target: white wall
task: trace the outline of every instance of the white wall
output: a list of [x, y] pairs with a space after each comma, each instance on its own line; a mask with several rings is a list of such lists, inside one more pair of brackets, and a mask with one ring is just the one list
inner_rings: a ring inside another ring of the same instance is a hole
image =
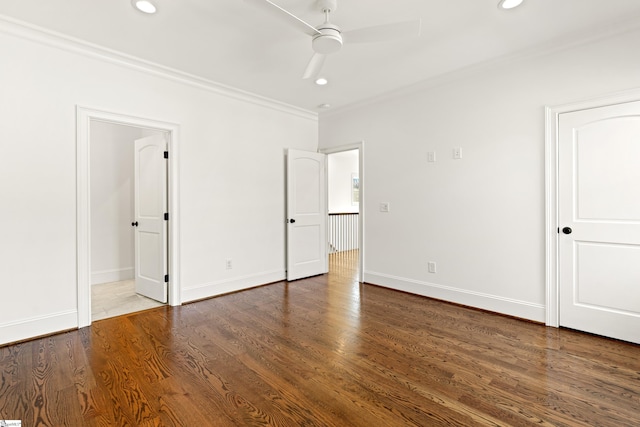
[[328, 207], [329, 213], [357, 213], [359, 209], [358, 203], [352, 203], [352, 186], [351, 184], [352, 174], [359, 175], [359, 154], [358, 150], [351, 150], [349, 151], [334, 153], [328, 155]]
[[160, 132], [99, 121], [92, 121], [90, 131], [90, 147], [91, 159], [90, 163], [91, 207], [91, 284], [98, 284], [134, 278], [134, 231], [130, 223], [134, 220], [134, 201], [133, 194], [134, 158], [133, 141]]
[[[431, 86], [427, 84], [367, 105], [322, 115], [320, 119], [320, 147], [325, 148], [362, 140], [366, 142], [366, 243], [365, 278], [368, 282], [539, 321], [545, 321], [545, 253], [544, 107], [588, 98], [640, 86], [640, 56], [631, 54], [637, 50], [640, 32], [636, 31], [597, 42], [464, 73]], [[462, 160], [452, 159], [453, 147], [463, 147]], [[388, 214], [379, 211], [380, 202], [390, 202], [391, 210]], [[437, 262], [437, 273], [427, 273], [428, 261]], [[427, 163], [428, 151], [436, 151], [437, 162]]]
[[[2, 85], [0, 104], [3, 155], [0, 159], [0, 197], [4, 204], [0, 212], [0, 257], [3, 275], [2, 314], [0, 321], [0, 344], [77, 326], [76, 239], [76, 105], [180, 124], [179, 198], [181, 219], [179, 240], [182, 301], [188, 301], [284, 278], [284, 153], [286, 148], [316, 151], [318, 126], [316, 115], [210, 85], [162, 77], [158, 71], [151, 73], [120, 64], [127, 61], [104, 61], [101, 53], [93, 50], [90, 56], [75, 51], [86, 49], [0, 20], [0, 81]], [[233, 270], [225, 270], [225, 258], [233, 258]]]

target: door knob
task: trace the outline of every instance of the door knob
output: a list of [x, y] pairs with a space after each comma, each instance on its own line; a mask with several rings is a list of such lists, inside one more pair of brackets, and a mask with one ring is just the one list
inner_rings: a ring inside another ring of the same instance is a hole
[[294, 219], [290, 219], [289, 221], [290, 223], [294, 223], [297, 221]]
[[136, 221], [134, 222], [132, 222], [131, 225], [137, 227], [138, 226], [138, 222]]
[[572, 229], [569, 227], [564, 227], [562, 230], [563, 233], [566, 234], [570, 234], [572, 233]]

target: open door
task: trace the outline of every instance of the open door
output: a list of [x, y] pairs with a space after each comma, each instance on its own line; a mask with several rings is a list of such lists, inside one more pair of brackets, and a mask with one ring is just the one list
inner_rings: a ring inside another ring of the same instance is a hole
[[287, 277], [289, 281], [321, 274], [328, 272], [328, 257], [326, 228], [327, 224], [326, 187], [326, 155], [313, 152], [307, 152], [289, 149], [287, 153]]
[[166, 148], [166, 143], [164, 135], [156, 135], [140, 139], [135, 141], [134, 197], [135, 205], [135, 218], [133, 224], [135, 228], [135, 284], [136, 292], [146, 297], [165, 303], [167, 302], [167, 224], [165, 220], [165, 214], [167, 210], [167, 197], [166, 186], [167, 162], [164, 155]]

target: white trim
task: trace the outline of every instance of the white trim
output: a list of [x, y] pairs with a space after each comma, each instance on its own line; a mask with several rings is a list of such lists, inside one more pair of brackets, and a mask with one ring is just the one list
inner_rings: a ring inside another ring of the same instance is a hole
[[544, 322], [545, 308], [542, 304], [534, 304], [529, 302], [461, 289], [453, 287], [375, 272], [367, 271], [364, 276], [367, 283], [427, 297], [472, 307], [538, 322]]
[[204, 78], [129, 55], [95, 44], [3, 15], [0, 15], [0, 32], [15, 36], [38, 43], [81, 55], [155, 76], [208, 91], [237, 100], [273, 109], [281, 112], [316, 121], [318, 117], [318, 113], [235, 88]]
[[546, 106], [545, 111], [545, 205], [545, 244], [546, 266], [545, 270], [546, 284], [546, 304], [545, 325], [555, 327], [559, 326], [558, 312], [557, 263], [557, 230], [558, 226], [557, 209], [557, 176], [558, 172], [557, 159], [557, 129], [558, 113], [554, 112], [552, 108]]
[[42, 316], [34, 317], [3, 324], [0, 324], [0, 329], [2, 332], [0, 340], [0, 345], [3, 345], [23, 340], [27, 337], [38, 337], [66, 330], [77, 329], [77, 310], [67, 310]]
[[[365, 178], [364, 141], [356, 142], [356, 143], [320, 149], [319, 152], [327, 155], [342, 152], [354, 150], [359, 150], [359, 179], [360, 183], [359, 198], [359, 229], [358, 233], [359, 237], [359, 264], [358, 281], [362, 283], [364, 280], [365, 252], [365, 213], [364, 209], [365, 203], [365, 188], [366, 182]], [[329, 190], [327, 186], [327, 195]]]
[[104, 270], [91, 272], [91, 285], [107, 283], [115, 282], [134, 279], [134, 267], [128, 267], [124, 268]]
[[182, 291], [183, 302], [187, 302], [194, 301], [248, 289], [254, 287], [262, 286], [269, 283], [280, 282], [286, 280], [286, 274], [284, 269], [269, 271], [245, 276], [237, 277], [230, 279], [206, 283], [185, 288]]
[[90, 122], [94, 120], [163, 131], [168, 133], [169, 168], [168, 173], [168, 194], [170, 219], [169, 224], [169, 255], [168, 266], [170, 279], [168, 287], [169, 298], [168, 303], [173, 306], [181, 305], [180, 284], [180, 237], [179, 226], [180, 222], [179, 201], [179, 125], [171, 123], [76, 106], [77, 122], [77, 279], [78, 299], [77, 324], [79, 328], [91, 325], [90, 257]]
[[586, 100], [578, 101], [561, 105], [545, 107], [545, 197], [546, 203], [545, 218], [546, 226], [545, 230], [546, 242], [546, 311], [545, 322], [547, 326], [559, 327], [559, 300], [558, 296], [559, 290], [558, 265], [558, 198], [558, 136], [559, 114], [636, 101], [640, 100], [640, 89], [632, 89], [627, 91], [618, 92]]

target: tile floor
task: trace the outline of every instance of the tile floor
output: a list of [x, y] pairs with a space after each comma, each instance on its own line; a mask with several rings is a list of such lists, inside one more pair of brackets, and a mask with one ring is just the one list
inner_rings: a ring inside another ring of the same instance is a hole
[[116, 282], [94, 285], [91, 287], [92, 295], [92, 321], [94, 321], [148, 309], [164, 305], [164, 304], [142, 296], [135, 293], [135, 283], [132, 279], [126, 281]]

